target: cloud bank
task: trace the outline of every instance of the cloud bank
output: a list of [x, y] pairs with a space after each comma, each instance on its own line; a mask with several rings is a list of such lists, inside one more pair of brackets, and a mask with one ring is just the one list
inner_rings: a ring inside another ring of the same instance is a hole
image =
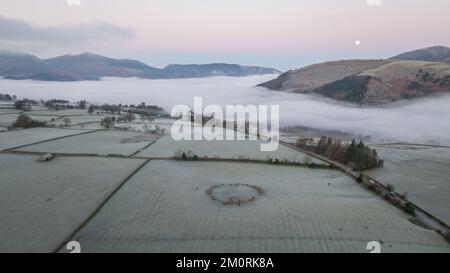
[[116, 26], [112, 24], [103, 22], [97, 23], [83, 24], [71, 26], [40, 26], [31, 24], [25, 21], [7, 18], [0, 16], [0, 41], [7, 42], [18, 42], [22, 43], [27, 42], [32, 42], [66, 44], [84, 42], [92, 42], [103, 39], [114, 38], [129, 38], [134, 36], [134, 33], [132, 29]]
[[55, 98], [76, 101], [83, 99], [100, 103], [116, 103], [133, 104], [144, 102], [161, 106], [169, 110], [175, 105], [182, 104], [193, 106], [194, 96], [202, 96], [204, 104], [217, 104], [221, 105], [232, 104], [265, 104], [280, 105], [281, 124], [285, 126], [290, 125], [302, 125], [317, 128], [340, 130], [363, 135], [371, 135], [375, 140], [404, 141], [423, 143], [433, 143], [450, 145], [450, 96], [446, 96], [413, 101], [401, 105], [384, 107], [362, 107], [348, 106], [307, 95], [292, 94], [253, 87], [257, 84], [272, 79], [272, 75], [239, 78], [229, 77], [218, 77], [198, 79], [166, 80], [149, 80], [109, 78], [99, 82], [82, 82], [66, 83], [0, 80], [0, 85], [5, 90], [20, 97], [26, 97], [34, 99], [50, 99]]

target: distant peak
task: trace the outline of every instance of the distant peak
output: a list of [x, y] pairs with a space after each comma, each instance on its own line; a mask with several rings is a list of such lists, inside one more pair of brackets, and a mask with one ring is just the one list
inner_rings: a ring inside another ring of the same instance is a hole
[[78, 54], [78, 56], [82, 56], [97, 57], [101, 57], [103, 56], [94, 53], [88, 52], [84, 52], [80, 54]]
[[91, 58], [96, 57], [96, 58], [100, 57], [104, 58], [105, 57], [97, 54], [96, 54], [88, 52], [82, 52], [84, 53], [74, 54], [68, 54], [56, 57], [53, 58], [61, 58], [59, 57], [68, 58], [72, 58], [87, 57]]
[[31, 55], [26, 53], [15, 51], [0, 49], [0, 54], [4, 55], [21, 56], [33, 56]]
[[439, 45], [437, 46], [433, 46], [420, 49], [416, 50], [409, 51], [393, 57], [390, 59], [403, 60], [415, 60], [419, 61], [442, 62], [447, 62], [450, 57], [450, 47]]
[[40, 60], [39, 58], [33, 55], [21, 52], [15, 51], [6, 50], [0, 49], [0, 55], [4, 56], [17, 57], [26, 58], [30, 58], [36, 60]]
[[437, 49], [450, 50], [450, 47], [439, 45], [435, 46], [432, 46], [424, 48], [423, 50]]

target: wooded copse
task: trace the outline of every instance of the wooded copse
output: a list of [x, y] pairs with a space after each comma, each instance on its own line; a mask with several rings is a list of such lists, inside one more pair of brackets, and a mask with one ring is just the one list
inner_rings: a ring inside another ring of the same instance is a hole
[[329, 159], [338, 161], [350, 167], [356, 171], [360, 171], [384, 166], [384, 161], [379, 158], [376, 150], [366, 146], [362, 140], [358, 143], [354, 138], [350, 144], [344, 144], [341, 140], [323, 136], [317, 143], [311, 138], [300, 138], [295, 145], [303, 149], [309, 150], [321, 155], [328, 157]]

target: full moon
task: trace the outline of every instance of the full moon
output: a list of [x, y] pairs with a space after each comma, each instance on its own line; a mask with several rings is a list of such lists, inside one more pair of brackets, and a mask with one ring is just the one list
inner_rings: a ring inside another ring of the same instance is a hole
[[359, 41], [361, 40], [356, 40], [355, 43], [355, 45], [359, 46], [361, 42]]

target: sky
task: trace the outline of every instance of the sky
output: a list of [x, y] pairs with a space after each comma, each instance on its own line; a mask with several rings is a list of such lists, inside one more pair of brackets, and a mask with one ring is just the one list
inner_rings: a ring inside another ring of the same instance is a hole
[[[174, 63], [201, 63], [222, 62], [273, 67], [284, 71], [317, 62], [350, 58], [386, 58], [406, 51], [434, 45], [450, 46], [450, 0], [317, 0], [313, 1], [291, 0], [79, 0], [0, 0], [0, 49], [27, 52], [42, 58], [53, 57], [57, 55], [91, 52], [117, 58], [129, 58], [138, 59], [152, 66], [159, 67]], [[73, 4], [80, 1], [80, 5]]]

